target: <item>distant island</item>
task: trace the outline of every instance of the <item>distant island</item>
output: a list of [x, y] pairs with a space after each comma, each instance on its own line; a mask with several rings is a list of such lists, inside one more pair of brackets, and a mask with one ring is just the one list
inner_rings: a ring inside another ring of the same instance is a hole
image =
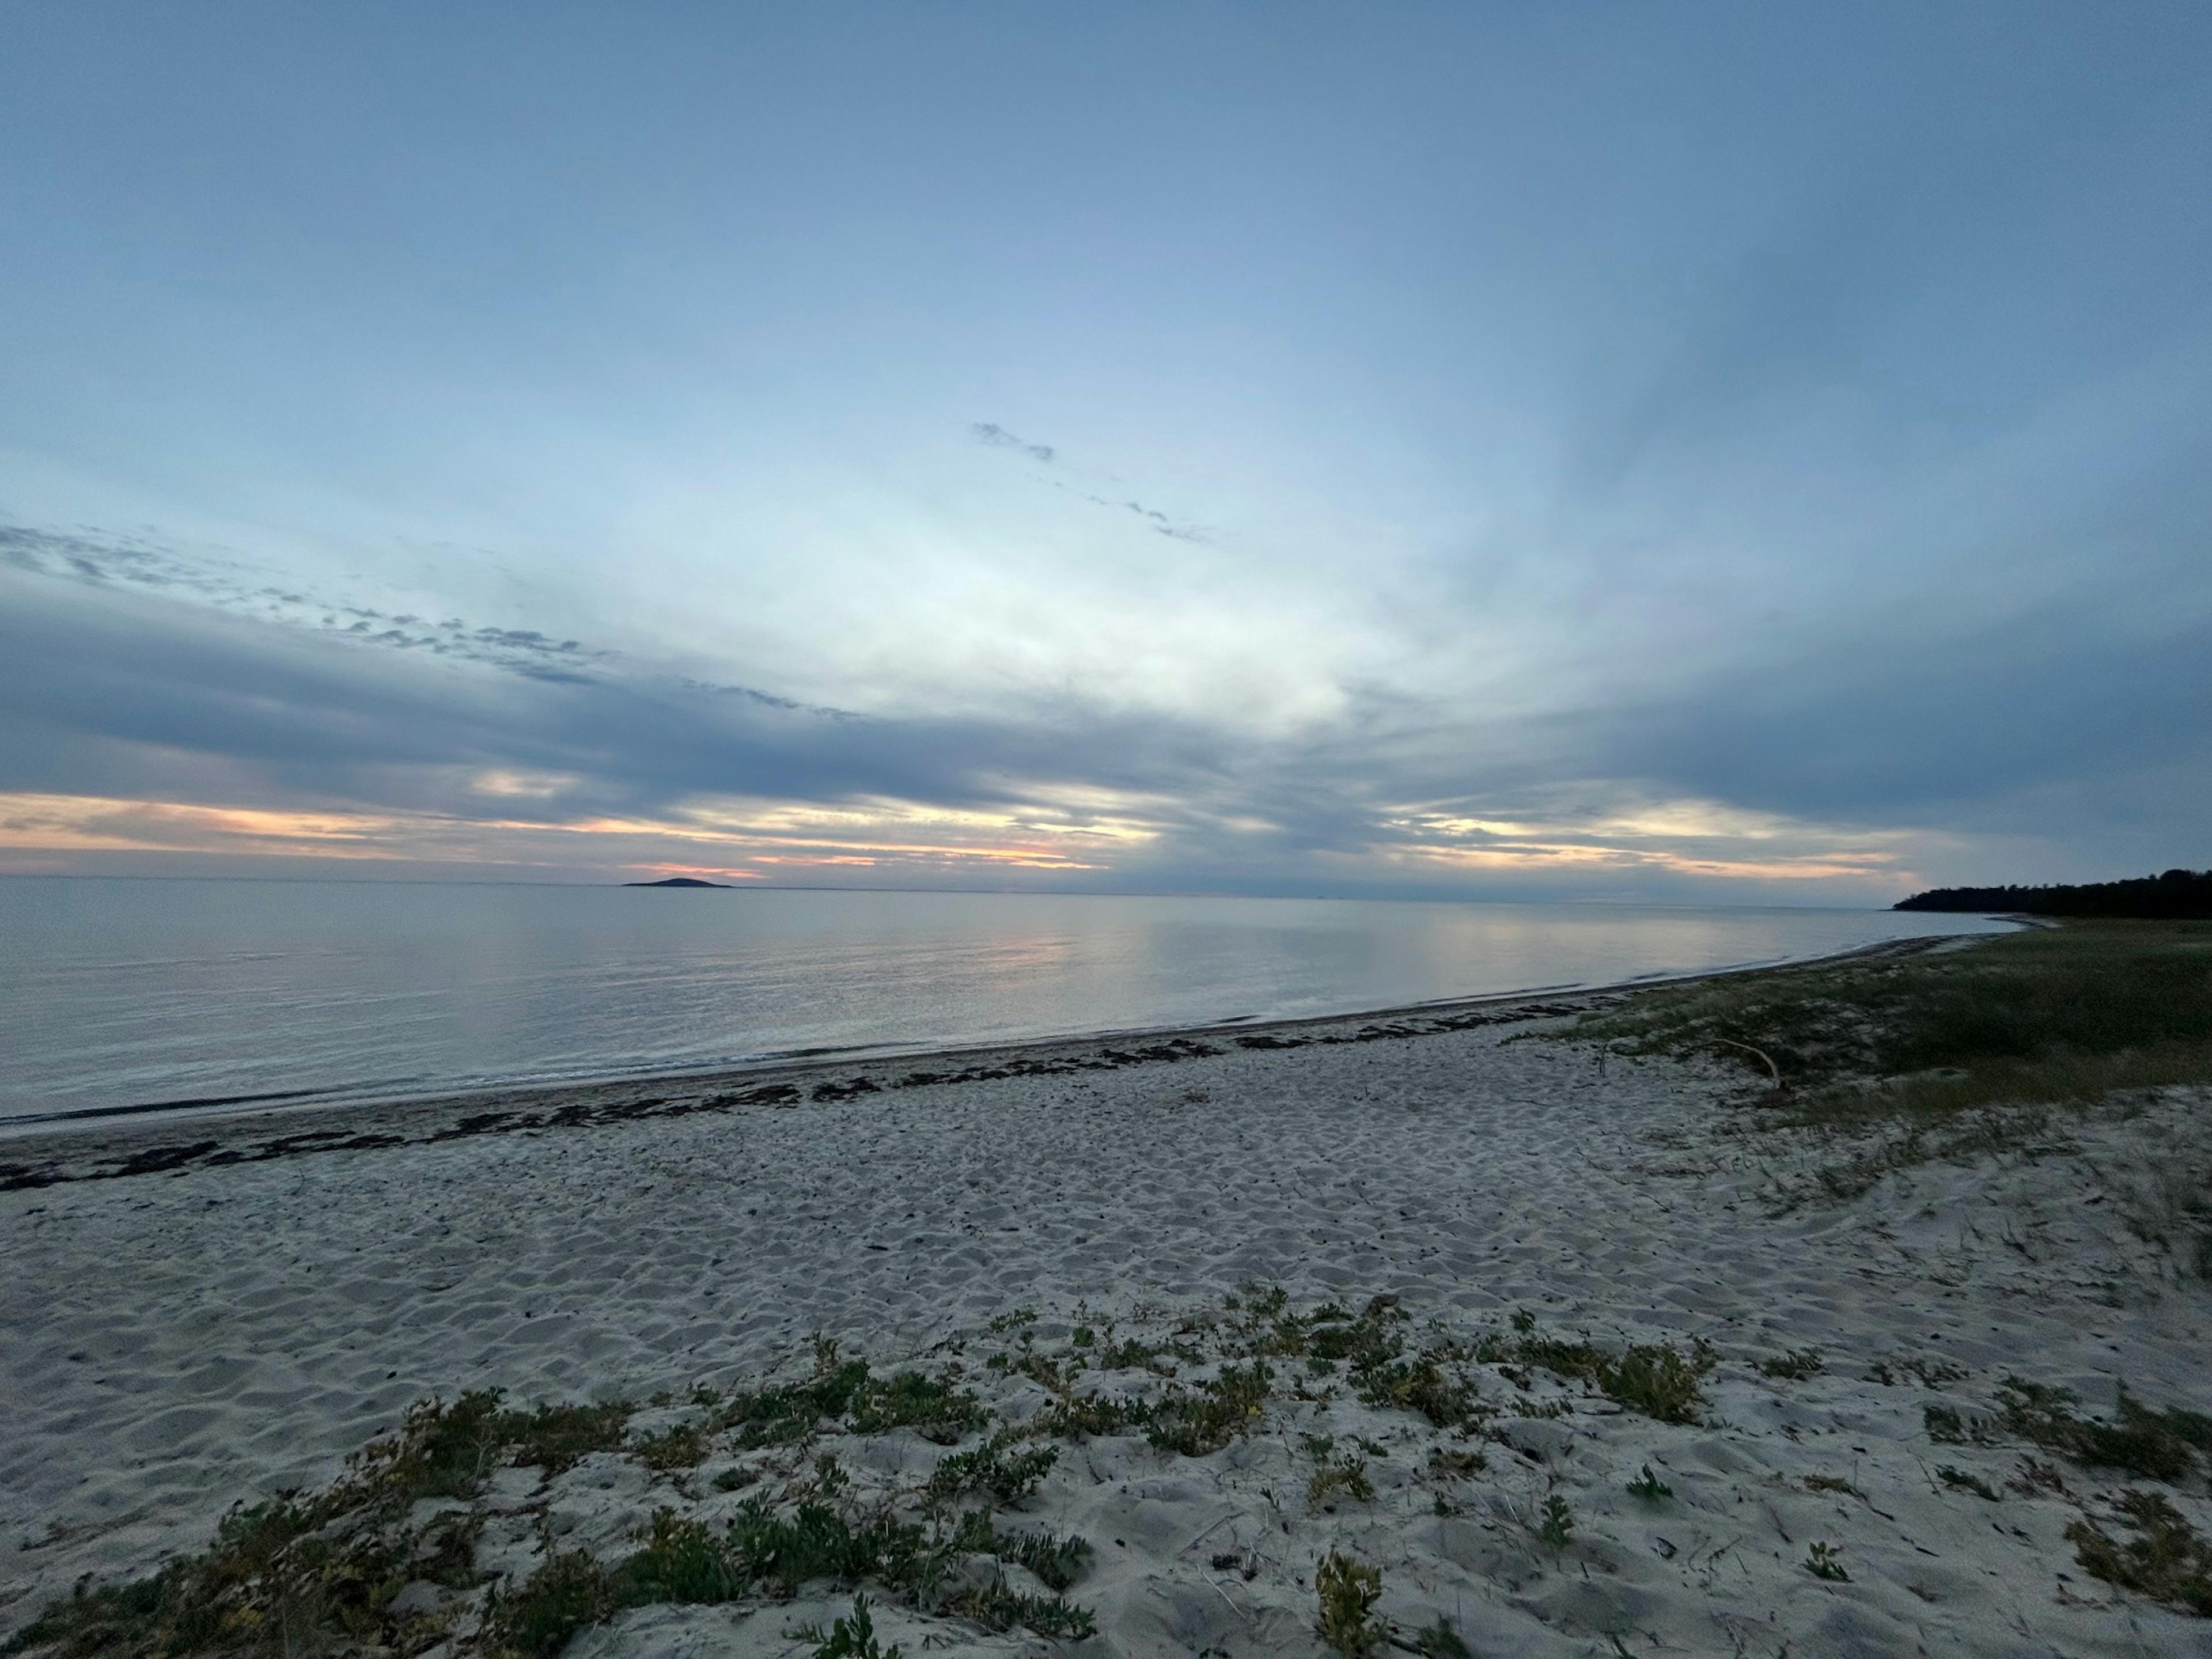
[[730, 889], [734, 884], [717, 883], [699, 878], [684, 877], [674, 877], [650, 882], [631, 882], [622, 884], [624, 887], [642, 888]]
[[1892, 907], [1898, 911], [2003, 912], [2049, 916], [2212, 919], [2212, 871], [2197, 872], [2176, 868], [2156, 876], [2097, 884], [1936, 889], [1914, 895]]

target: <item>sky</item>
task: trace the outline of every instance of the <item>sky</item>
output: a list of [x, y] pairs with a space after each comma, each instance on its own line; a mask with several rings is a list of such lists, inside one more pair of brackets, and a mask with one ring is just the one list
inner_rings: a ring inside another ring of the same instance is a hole
[[1604, 4], [258, 5], [0, 3], [0, 872], [606, 882], [678, 874], [772, 884], [1863, 905], [1939, 883], [2100, 879], [2212, 862], [2212, 16], [2203, 4]]

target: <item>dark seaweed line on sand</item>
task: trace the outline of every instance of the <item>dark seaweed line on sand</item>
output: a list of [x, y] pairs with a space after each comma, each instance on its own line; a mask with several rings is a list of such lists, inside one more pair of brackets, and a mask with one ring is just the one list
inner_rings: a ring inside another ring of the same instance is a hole
[[[786, 1080], [682, 1098], [655, 1097], [611, 1102], [581, 1101], [550, 1109], [514, 1109], [476, 1113], [425, 1134], [324, 1129], [287, 1134], [247, 1145], [207, 1139], [154, 1146], [124, 1156], [76, 1165], [64, 1160], [0, 1164], [0, 1192], [153, 1175], [325, 1152], [434, 1144], [486, 1134], [584, 1127], [752, 1108], [790, 1108], [807, 1102], [834, 1103], [901, 1089], [1105, 1071], [1220, 1055], [1228, 1049], [1188, 1036], [1177, 1036], [1139, 1046], [1104, 1048], [1083, 1054], [1021, 1054], [1000, 1061], [946, 1070], [917, 1069], [882, 1079], [867, 1073], [825, 1079], [808, 1087]], [[1577, 1013], [1593, 1005], [1586, 997], [1572, 1004], [1538, 1003], [1377, 1020], [1344, 1032], [1275, 1029], [1236, 1033], [1226, 1040], [1238, 1048], [1267, 1051], [1411, 1038]]]

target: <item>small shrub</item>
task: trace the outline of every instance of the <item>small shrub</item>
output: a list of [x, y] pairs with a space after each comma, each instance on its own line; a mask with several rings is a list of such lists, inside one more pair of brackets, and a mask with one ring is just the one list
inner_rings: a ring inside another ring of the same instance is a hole
[[1443, 1478], [1468, 1479], [1487, 1468], [1487, 1458], [1480, 1449], [1460, 1450], [1436, 1448], [1431, 1451], [1429, 1464], [1431, 1474]]
[[2185, 1480], [2196, 1466], [2197, 1449], [2212, 1447], [2212, 1419], [2191, 1411], [2150, 1411], [2121, 1389], [2117, 1425], [2075, 1416], [2071, 1408], [2076, 1397], [2070, 1391], [2008, 1376], [1999, 1386], [2001, 1405], [1996, 1421], [2007, 1431], [2064, 1455], [2083, 1467], [2112, 1468], [2171, 1484]]
[[1434, 1354], [1425, 1354], [1412, 1361], [1398, 1360], [1371, 1366], [1359, 1375], [1356, 1389], [1362, 1401], [1378, 1408], [1394, 1408], [1418, 1413], [1439, 1429], [1462, 1426], [1478, 1415], [1479, 1395], [1470, 1384], [1445, 1373]]
[[1698, 1408], [1704, 1403], [1699, 1383], [1713, 1363], [1701, 1347], [1686, 1358], [1668, 1343], [1630, 1347], [1614, 1362], [1601, 1370], [1596, 1380], [1601, 1391], [1612, 1399], [1658, 1421], [1685, 1425], [1698, 1421]]
[[1799, 1380], [1819, 1374], [1824, 1368], [1824, 1363], [1818, 1351], [1808, 1349], [1791, 1351], [1759, 1361], [1758, 1369], [1764, 1376], [1778, 1380]]
[[[338, 1540], [320, 1536], [320, 1526], [340, 1512], [331, 1492], [307, 1500], [288, 1495], [228, 1512], [208, 1549], [172, 1563], [148, 1578], [98, 1589], [82, 1583], [70, 1598], [52, 1604], [9, 1642], [7, 1651], [46, 1647], [74, 1659], [113, 1655], [138, 1659], [219, 1650], [249, 1650], [281, 1639], [299, 1645], [363, 1645], [400, 1634], [388, 1605], [410, 1577], [465, 1570], [474, 1540], [465, 1524], [456, 1532], [450, 1522], [422, 1535], [433, 1559], [416, 1567], [416, 1535], [402, 1526], [365, 1524]], [[388, 1521], [392, 1498], [387, 1488], [368, 1492]], [[343, 1490], [358, 1508], [365, 1497], [361, 1486], [342, 1484]]]
[[1389, 1362], [1403, 1350], [1401, 1330], [1408, 1317], [1391, 1297], [1373, 1298], [1356, 1318], [1345, 1318], [1342, 1310], [1329, 1308], [1316, 1310], [1303, 1340], [1304, 1351], [1314, 1358], [1347, 1364], [1354, 1371], [1365, 1371]]
[[1815, 1541], [1809, 1547], [1806, 1565], [1808, 1571], [1815, 1577], [1830, 1582], [1849, 1582], [1850, 1575], [1832, 1547], [1824, 1541]]
[[1573, 1519], [1568, 1505], [1556, 1492], [1547, 1497], [1542, 1509], [1537, 1534], [1543, 1543], [1556, 1553], [1565, 1549], [1573, 1538]]
[[1055, 1463], [1059, 1455], [1057, 1447], [1036, 1447], [1019, 1453], [1012, 1450], [1023, 1439], [1016, 1431], [1000, 1431], [978, 1448], [940, 1459], [925, 1487], [926, 1497], [933, 1504], [945, 1504], [971, 1492], [986, 1492], [998, 1504], [1012, 1506], [1027, 1498]]
[[1649, 1463], [1644, 1463], [1638, 1478], [1627, 1483], [1626, 1489], [1631, 1494], [1648, 1502], [1657, 1503], [1674, 1497], [1673, 1488], [1656, 1475]]
[[1381, 1577], [1378, 1569], [1332, 1549], [1321, 1562], [1315, 1577], [1319, 1609], [1317, 1630], [1323, 1642], [1350, 1659], [1367, 1659], [1382, 1646], [1388, 1636], [1372, 1614], [1381, 1594]]
[[618, 1605], [614, 1585], [589, 1553], [576, 1551], [556, 1555], [542, 1564], [520, 1588], [509, 1595], [494, 1599], [488, 1610], [487, 1624], [501, 1646], [534, 1659], [553, 1659], [578, 1632], [612, 1615]]
[[1133, 1337], [1118, 1344], [1109, 1344], [1098, 1350], [1096, 1364], [1103, 1370], [1137, 1370], [1172, 1373], [1173, 1367], [1163, 1359], [1168, 1351], [1164, 1346], [1148, 1345]]
[[1669, 1342], [1632, 1346], [1615, 1357], [1588, 1342], [1530, 1337], [1518, 1344], [1518, 1357], [1563, 1377], [1589, 1382], [1614, 1401], [1662, 1422], [1691, 1425], [1698, 1421], [1698, 1409], [1704, 1402], [1699, 1384], [1716, 1362], [1709, 1349], [1698, 1343], [1686, 1357]]
[[708, 1425], [712, 1431], [737, 1430], [741, 1445], [750, 1449], [797, 1441], [814, 1432], [824, 1420], [843, 1416], [870, 1382], [869, 1368], [862, 1360], [836, 1364], [833, 1353], [817, 1357], [817, 1375], [805, 1383], [771, 1385], [757, 1392], [734, 1394]]
[[628, 1606], [664, 1602], [715, 1604], [735, 1600], [748, 1589], [750, 1577], [744, 1566], [702, 1522], [681, 1517], [664, 1508], [653, 1514], [646, 1547], [623, 1561], [617, 1571], [622, 1601]]
[[170, 1615], [178, 1611], [185, 1575], [183, 1563], [148, 1577], [116, 1585], [94, 1587], [81, 1579], [68, 1599], [50, 1603], [32, 1623], [18, 1632], [3, 1650], [10, 1653], [46, 1648], [69, 1659], [96, 1659], [106, 1654], [152, 1655], [174, 1651], [171, 1630], [184, 1634]]
[[1052, 1403], [1038, 1413], [1034, 1426], [1042, 1433], [1079, 1441], [1091, 1436], [1114, 1436], [1150, 1425], [1154, 1416], [1151, 1405], [1141, 1400], [1115, 1400], [1098, 1395], [1071, 1395]]
[[1936, 1470], [1938, 1476], [1946, 1486], [1971, 1492], [1989, 1501], [2001, 1501], [2001, 1494], [1987, 1482], [1978, 1476], [1948, 1465], [1942, 1465]]
[[1474, 1659], [1473, 1653], [1449, 1621], [1440, 1613], [1432, 1623], [1418, 1630], [1413, 1638], [1414, 1649], [1427, 1659]]
[[498, 1428], [502, 1437], [512, 1449], [513, 1461], [519, 1465], [538, 1468], [549, 1476], [563, 1472], [587, 1455], [621, 1448], [635, 1407], [620, 1401], [595, 1405], [541, 1405], [530, 1413], [502, 1413]]
[[1095, 1634], [1095, 1620], [1089, 1610], [1057, 1596], [1038, 1597], [1016, 1592], [1000, 1577], [985, 1585], [967, 1587], [942, 1603], [937, 1611], [945, 1615], [969, 1620], [993, 1632], [1002, 1632], [1021, 1625], [1046, 1638], [1080, 1640]]
[[1206, 1455], [1249, 1431], [1261, 1415], [1270, 1395], [1273, 1373], [1264, 1361], [1254, 1360], [1247, 1365], [1224, 1365], [1217, 1377], [1196, 1391], [1173, 1395], [1153, 1408], [1146, 1437], [1156, 1447], [1188, 1456]]
[[1985, 1437], [1979, 1420], [1966, 1418], [1956, 1410], [1947, 1406], [1931, 1405], [1923, 1408], [1923, 1424], [1930, 1440], [1942, 1444], [1961, 1444], [1980, 1441]]
[[965, 1433], [982, 1427], [988, 1419], [974, 1395], [947, 1383], [908, 1370], [859, 1389], [849, 1415], [853, 1431], [867, 1435], [901, 1426], [914, 1427], [926, 1437], [949, 1444]]
[[1309, 1483], [1307, 1496], [1310, 1504], [1317, 1507], [1331, 1498], [1340, 1494], [1359, 1503], [1371, 1500], [1374, 1495], [1365, 1462], [1346, 1452], [1320, 1462]]
[[1054, 1395], [1065, 1393], [1070, 1382], [1058, 1359], [1048, 1355], [1030, 1352], [1024, 1354], [1008, 1368], [1012, 1374], [1029, 1376]]
[[901, 1659], [902, 1650], [896, 1644], [884, 1650], [877, 1642], [867, 1596], [856, 1593], [850, 1616], [840, 1615], [815, 1650], [811, 1659]]
[[1024, 1566], [1052, 1589], [1064, 1591], [1079, 1581], [1092, 1553], [1091, 1546], [1080, 1536], [1047, 1534], [994, 1533], [988, 1551], [1001, 1560]]
[[854, 1583], [872, 1577], [915, 1595], [933, 1588], [943, 1565], [932, 1559], [924, 1528], [878, 1516], [854, 1527], [831, 1505], [817, 1498], [803, 1499], [789, 1516], [780, 1516], [764, 1494], [741, 1504], [720, 1545], [735, 1572], [744, 1579], [759, 1581], [786, 1600], [811, 1578], [827, 1577]]
[[696, 1468], [705, 1458], [709, 1445], [703, 1425], [690, 1424], [672, 1426], [659, 1434], [647, 1437], [632, 1444], [629, 1449], [647, 1467], [660, 1473]]

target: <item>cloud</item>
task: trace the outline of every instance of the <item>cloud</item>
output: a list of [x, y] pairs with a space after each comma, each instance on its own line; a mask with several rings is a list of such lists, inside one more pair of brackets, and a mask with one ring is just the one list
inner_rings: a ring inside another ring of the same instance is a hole
[[1108, 509], [1132, 514], [1146, 521], [1144, 527], [1170, 539], [1196, 544], [1207, 544], [1212, 538], [1203, 531], [1173, 520], [1168, 514], [1131, 499], [1115, 500], [1085, 490], [1076, 489], [1054, 480], [1056, 488], [1065, 489], [1085, 501]]
[[[483, 623], [451, 629], [353, 606], [330, 611], [370, 626], [325, 627], [311, 606], [274, 619], [82, 574], [67, 565], [13, 574], [0, 629], [0, 842], [13, 860], [66, 854], [76, 860], [313, 854], [393, 869], [745, 868], [772, 880], [1051, 884], [1157, 890], [1503, 891], [1529, 884], [1597, 896], [1711, 878], [1799, 886], [1817, 878], [1883, 880], [1897, 844], [1766, 813], [1752, 819], [1671, 799], [1671, 819], [1634, 786], [1591, 778], [1578, 805], [1515, 782], [1514, 735], [1472, 737], [1409, 703], [1373, 703], [1348, 720], [1261, 740], [1218, 720], [1107, 707], [1075, 695], [1007, 701], [985, 716], [859, 715], [688, 679], [577, 641]], [[1408, 784], [1432, 788], [1425, 805], [1407, 806]]]
[[[1363, 678], [1342, 673], [1297, 719], [1255, 722], [1233, 697], [1148, 704], [1129, 689], [994, 687], [945, 711], [876, 704], [866, 714], [783, 696], [745, 675], [701, 675], [570, 632], [327, 596], [240, 562], [176, 552], [154, 538], [0, 527], [0, 796], [47, 801], [0, 836], [12, 857], [275, 856], [285, 845], [409, 868], [745, 867], [774, 880], [1007, 882], [1161, 890], [1552, 894], [1591, 897], [1892, 896], [1911, 885], [1986, 876], [1993, 848], [2022, 876], [2080, 872], [2084, 856], [2172, 864], [2172, 826], [2202, 821], [2212, 775], [2212, 617], [2183, 572], [2148, 605], [2125, 586], [2084, 586], [1990, 616], [1973, 609], [1824, 618], [1816, 635], [1738, 633], [1722, 648], [1636, 661], [1572, 694], [1487, 701], [1377, 665]], [[1077, 490], [1103, 508], [1165, 522], [1137, 502]], [[57, 817], [59, 799], [96, 805]]]
[[[1165, 538], [1201, 544], [1212, 539], [1203, 530], [1176, 520], [1165, 513], [1133, 499], [1115, 498], [1054, 479], [1048, 481], [1055, 488], [1085, 501], [1112, 511], [1132, 514], [1145, 521], [1145, 527]], [[1054, 447], [1030, 442], [992, 422], [971, 424], [969, 430], [977, 441], [989, 447], [1015, 450], [1041, 462], [1054, 463], [1059, 453]]]
[[977, 441], [989, 447], [1011, 449], [1019, 452], [1037, 461], [1049, 464], [1056, 459], [1056, 451], [1052, 446], [1028, 441], [993, 422], [972, 423], [969, 430]]
[[[0, 522], [0, 562], [22, 572], [88, 586], [119, 588], [200, 601], [220, 611], [381, 647], [494, 665], [541, 680], [584, 683], [601, 673], [640, 672], [620, 652], [533, 629], [480, 624], [452, 616], [433, 622], [419, 616], [319, 598], [294, 586], [276, 586], [263, 569], [243, 562], [187, 556], [140, 539], [84, 530], [66, 533]], [[721, 684], [686, 678], [680, 682], [691, 690], [794, 709], [803, 705], [745, 685]]]

